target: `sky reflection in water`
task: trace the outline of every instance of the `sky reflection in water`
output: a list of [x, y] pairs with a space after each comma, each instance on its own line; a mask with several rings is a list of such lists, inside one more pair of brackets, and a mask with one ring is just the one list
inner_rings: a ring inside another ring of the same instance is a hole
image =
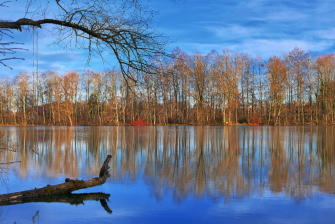
[[1, 165], [0, 193], [8, 193], [63, 182], [65, 177], [80, 178], [89, 178], [97, 175], [106, 156], [112, 153], [111, 171], [112, 177], [102, 186], [81, 190], [77, 193], [103, 192], [111, 195], [108, 204], [114, 213], [108, 214], [102, 207], [99, 201], [85, 201], [83, 205], [71, 205], [67, 203], [30, 203], [0, 207], [0, 223], [67, 223], [230, 223], [333, 223], [335, 216], [335, 180], [334, 176], [335, 154], [335, 127], [184, 127], [79, 127], [75, 128], [59, 127], [20, 128], [12, 127], [0, 128], [0, 148], [8, 148], [12, 151], [0, 150], [1, 163], [15, 161], [22, 162], [9, 165]]

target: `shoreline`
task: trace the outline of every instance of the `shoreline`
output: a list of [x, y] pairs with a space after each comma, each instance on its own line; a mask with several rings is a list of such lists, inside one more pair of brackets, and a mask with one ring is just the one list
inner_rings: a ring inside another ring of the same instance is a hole
[[335, 126], [335, 124], [302, 124], [282, 125], [272, 125], [266, 124], [262, 125], [242, 124], [232, 124], [228, 125], [212, 124], [202, 124], [204, 125], [198, 124], [173, 124], [161, 125], [163, 124], [155, 125], [132, 125], [128, 124], [116, 125], [71, 125], [73, 126], [67, 125], [22, 125], [18, 124], [16, 125], [0, 125], [0, 129], [2, 127], [23, 127], [21, 128], [28, 127], [165, 127], [186, 126], [192, 126], [196, 127], [199, 126], [207, 127], [205, 126], [227, 127], [238, 126], [259, 127], [301, 127], [305, 126], [310, 127], [317, 127], [324, 126], [326, 127], [331, 126]]

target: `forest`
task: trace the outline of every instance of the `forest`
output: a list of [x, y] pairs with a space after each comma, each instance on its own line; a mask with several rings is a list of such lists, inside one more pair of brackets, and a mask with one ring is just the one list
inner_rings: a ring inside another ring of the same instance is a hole
[[63, 74], [54, 71], [26, 73], [22, 73], [7, 79], [0, 80], [0, 125], [66, 125], [70, 126], [79, 125], [125, 125], [132, 124], [139, 120], [148, 125], [190, 124], [195, 125], [224, 125], [241, 124], [264, 125], [304, 125], [308, 124], [323, 125], [335, 124], [335, 54], [314, 56], [300, 48], [295, 48], [283, 56], [274, 56], [265, 60], [260, 57], [254, 57], [241, 53], [233, 53], [225, 50], [220, 53], [213, 51], [207, 55], [199, 54], [190, 55], [177, 48], [169, 56], [156, 58], [154, 62], [157, 68], [155, 73], [147, 73], [133, 70], [130, 78], [125, 77], [120, 71], [112, 70], [102, 72], [86, 71], [81, 73], [74, 71]]

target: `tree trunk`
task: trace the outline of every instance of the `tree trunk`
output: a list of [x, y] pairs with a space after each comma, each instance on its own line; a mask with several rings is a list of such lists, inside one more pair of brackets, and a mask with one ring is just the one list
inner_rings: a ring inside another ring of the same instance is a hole
[[65, 183], [60, 184], [56, 185], [48, 185], [42, 188], [13, 193], [0, 195], [0, 204], [18, 201], [29, 201], [29, 200], [33, 201], [33, 198], [53, 196], [54, 195], [60, 195], [69, 194], [74, 191], [77, 190], [104, 184], [109, 176], [109, 172], [108, 171], [109, 167], [109, 163], [112, 157], [108, 155], [100, 171], [99, 176], [86, 181], [82, 180], [74, 180], [67, 178], [65, 179]]

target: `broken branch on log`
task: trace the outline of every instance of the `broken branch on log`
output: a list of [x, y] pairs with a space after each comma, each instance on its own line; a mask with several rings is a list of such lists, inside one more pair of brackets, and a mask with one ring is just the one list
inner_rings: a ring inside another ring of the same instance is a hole
[[24, 203], [29, 201], [33, 202], [34, 201], [39, 201], [38, 197], [39, 198], [45, 199], [49, 197], [55, 196], [59, 196], [63, 195], [69, 197], [73, 191], [81, 189], [95, 186], [104, 184], [109, 176], [110, 175], [108, 170], [109, 168], [109, 163], [112, 157], [111, 155], [108, 155], [104, 162], [99, 174], [99, 177], [95, 177], [89, 180], [74, 180], [67, 178], [65, 179], [65, 183], [60, 184], [56, 185], [48, 185], [42, 188], [13, 193], [5, 194], [0, 195], [0, 205], [7, 204]]

